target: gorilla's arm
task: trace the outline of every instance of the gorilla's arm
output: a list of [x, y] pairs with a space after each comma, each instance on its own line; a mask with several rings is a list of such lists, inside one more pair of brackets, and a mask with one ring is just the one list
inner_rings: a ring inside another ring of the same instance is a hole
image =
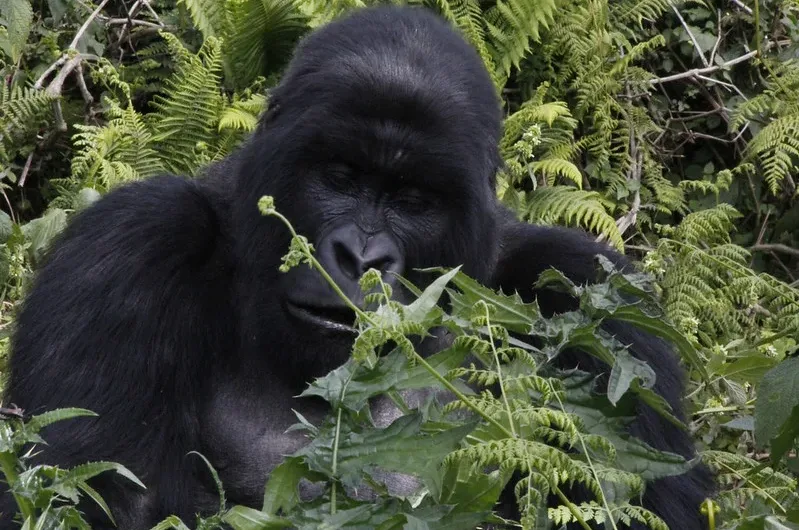
[[[6, 398], [33, 414], [59, 407], [86, 407], [100, 414], [99, 419], [82, 418], [56, 423], [44, 435], [50, 444], [42, 449], [44, 461], [70, 466], [85, 460], [115, 460], [129, 467], [149, 486], [147, 497], [131, 495], [125, 501], [134, 513], [159, 513], [159, 506], [188, 506], [189, 480], [174, 480], [187, 468], [186, 447], [195, 446], [199, 415], [197, 405], [202, 402], [215, 354], [226, 355], [233, 345], [223, 343], [222, 336], [230, 337], [231, 320], [220, 323], [219, 315], [227, 314], [225, 249], [219, 245], [220, 222], [210, 202], [197, 184], [174, 177], [160, 177], [116, 189], [73, 220], [56, 243], [36, 279], [19, 316]], [[122, 527], [133, 528], [147, 521], [117, 521]], [[161, 485], [161, 477], [173, 480]]]
[[[549, 290], [534, 292], [533, 285], [543, 270], [554, 267], [578, 284], [590, 283], [596, 279], [595, 257], [598, 253], [608, 257], [618, 268], [629, 269], [633, 266], [625, 257], [580, 231], [559, 227], [545, 227], [521, 223], [506, 217], [502, 230], [499, 259], [492, 283], [506, 292], [516, 290], [527, 302], [536, 296], [543, 312], [547, 314], [575, 309], [577, 303], [567, 295]], [[656, 511], [673, 528], [684, 530], [700, 530], [699, 519], [696, 515], [700, 503], [711, 494], [712, 482], [709, 472], [703, 467], [696, 467], [685, 475], [662, 479], [648, 485], [644, 501], [645, 506]], [[684, 388], [683, 371], [672, 349], [663, 341], [625, 323], [609, 321], [604, 327], [624, 344], [629, 344], [631, 353], [649, 364], [657, 374], [655, 391], [666, 399], [680, 418], [685, 418], [681, 401]], [[696, 453], [689, 433], [678, 430], [650, 407], [639, 404], [637, 417], [630, 427], [631, 433], [657, 449], [674, 452], [691, 459]], [[593, 357], [579, 352], [564, 352], [559, 359], [561, 364], [572, 367], [577, 365], [594, 373], [600, 373], [609, 369]]]

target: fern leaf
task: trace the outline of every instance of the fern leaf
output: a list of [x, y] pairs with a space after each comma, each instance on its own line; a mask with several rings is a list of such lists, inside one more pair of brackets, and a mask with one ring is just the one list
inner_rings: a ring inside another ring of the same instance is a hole
[[609, 215], [598, 193], [581, 190], [566, 186], [543, 187], [532, 193], [525, 214], [527, 218], [533, 221], [537, 220], [549, 224], [562, 222], [574, 226], [578, 226], [605, 236], [617, 249], [623, 249], [624, 245], [622, 237], [613, 217]]
[[200, 30], [205, 38], [216, 37], [223, 38], [228, 34], [230, 21], [229, 22], [228, 0], [179, 0], [179, 3], [185, 5], [196, 28]]
[[231, 5], [231, 33], [225, 44], [225, 54], [231, 65], [238, 86], [248, 86], [256, 76], [266, 72], [276, 72], [281, 68], [300, 37], [309, 29], [308, 20], [300, 8], [301, 0], [276, 0], [268, 2], [261, 0], [240, 0]]

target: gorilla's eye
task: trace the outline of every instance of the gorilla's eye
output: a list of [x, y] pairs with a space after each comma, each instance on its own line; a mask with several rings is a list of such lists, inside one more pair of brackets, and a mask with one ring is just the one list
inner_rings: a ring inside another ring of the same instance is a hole
[[348, 186], [353, 182], [354, 173], [351, 167], [342, 163], [334, 163], [327, 166], [324, 170], [325, 176], [329, 182], [336, 186]]
[[435, 203], [436, 195], [432, 192], [417, 186], [407, 185], [398, 190], [397, 198], [401, 205], [413, 211], [422, 211], [433, 207]]

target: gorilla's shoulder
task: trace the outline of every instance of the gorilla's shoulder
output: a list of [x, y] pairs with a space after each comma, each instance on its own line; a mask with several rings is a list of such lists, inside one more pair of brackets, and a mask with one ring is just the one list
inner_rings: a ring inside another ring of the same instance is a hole
[[54, 243], [42, 269], [63, 269], [63, 273], [103, 265], [103, 269], [112, 276], [117, 272], [132, 272], [130, 268], [146, 268], [154, 273], [158, 271], [180, 271], [187, 267], [195, 272], [225, 252], [227, 201], [207, 182], [166, 175], [124, 185], [111, 191], [90, 207], [73, 218], [64, 232]]

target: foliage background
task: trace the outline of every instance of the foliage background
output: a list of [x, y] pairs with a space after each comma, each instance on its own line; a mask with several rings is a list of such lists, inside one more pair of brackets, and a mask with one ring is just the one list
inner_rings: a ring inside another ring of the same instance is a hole
[[[620, 0], [411, 0], [438, 11], [453, 22], [480, 53], [503, 99], [506, 116], [502, 152], [507, 164], [499, 179], [498, 195], [529, 222], [578, 225], [640, 260], [642, 269], [654, 275], [668, 317], [696, 347], [711, 377], [705, 382], [693, 371], [688, 402], [692, 429], [721, 472], [724, 510], [741, 517], [768, 510], [784, 515], [788, 512], [750, 472], [760, 461], [779, 468], [789, 482], [799, 470], [796, 449], [799, 398], [786, 382], [797, 373], [794, 361], [799, 335], [799, 66], [797, 59], [799, 4], [794, 0]], [[49, 241], [73, 215], [113, 187], [164, 172], [198, 175], [209, 162], [223, 158], [255, 127], [257, 117], [298, 39], [309, 30], [351, 9], [375, 3], [361, 0], [131, 0], [127, 2], [47, 0], [0, 0], [0, 204], [0, 273], [3, 344], [6, 350], [16, 307]], [[765, 410], [763, 393], [783, 406]]]

